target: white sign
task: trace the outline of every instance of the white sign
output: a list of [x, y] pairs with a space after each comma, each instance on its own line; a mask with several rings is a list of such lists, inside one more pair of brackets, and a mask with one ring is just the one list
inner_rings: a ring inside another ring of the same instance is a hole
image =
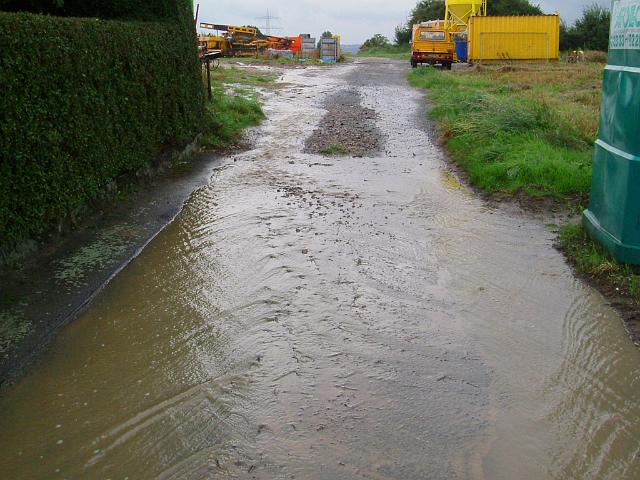
[[609, 49], [640, 49], [640, 0], [621, 0], [614, 3], [612, 13]]

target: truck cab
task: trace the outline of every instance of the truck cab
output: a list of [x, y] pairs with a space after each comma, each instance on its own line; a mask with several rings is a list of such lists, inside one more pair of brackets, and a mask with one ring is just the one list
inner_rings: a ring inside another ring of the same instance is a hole
[[413, 26], [412, 43], [412, 53], [411, 64], [414, 69], [420, 64], [427, 64], [434, 65], [439, 64], [444, 68], [450, 70], [454, 59], [455, 45], [453, 35], [452, 28], [448, 28], [447, 21], [439, 20], [420, 23]]

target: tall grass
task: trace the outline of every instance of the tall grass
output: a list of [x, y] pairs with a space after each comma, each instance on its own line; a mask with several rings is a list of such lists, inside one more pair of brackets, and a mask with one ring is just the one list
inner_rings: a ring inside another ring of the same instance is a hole
[[240, 84], [254, 86], [270, 86], [275, 82], [278, 77], [276, 73], [261, 71], [254, 68], [240, 68], [232, 66], [228, 67], [223, 67], [212, 69], [211, 74], [211, 79], [213, 83], [218, 82], [228, 84]]
[[371, 48], [358, 52], [357, 56], [366, 57], [376, 57], [396, 59], [400, 59], [409, 61], [411, 57], [411, 47], [408, 43], [407, 45], [390, 45], [383, 47]]
[[[206, 109], [206, 123], [202, 142], [204, 147], [211, 148], [227, 148], [235, 145], [241, 140], [243, 131], [247, 128], [259, 125], [265, 117], [259, 99], [258, 88], [275, 88], [278, 75], [271, 72], [250, 68], [242, 68], [226, 65], [223, 67], [212, 69], [211, 76], [213, 86], [212, 100], [207, 102]], [[203, 76], [203, 80], [206, 86], [206, 77]]]
[[585, 199], [590, 190], [592, 150], [597, 131], [600, 79], [600, 70], [589, 66], [561, 67], [554, 65], [537, 66], [481, 68], [470, 72], [444, 72], [429, 68], [421, 68], [409, 73], [409, 79], [412, 84], [429, 90], [429, 98], [433, 106], [431, 113], [450, 152], [452, 159], [467, 171], [471, 182], [490, 193], [514, 194], [522, 191], [532, 197], [548, 196], [558, 198]]
[[241, 139], [243, 131], [247, 128], [259, 125], [265, 117], [260, 104], [255, 96], [224, 92], [224, 88], [218, 87], [213, 90], [213, 99], [207, 105], [207, 119], [206, 132], [203, 138], [203, 146], [211, 148], [222, 148], [232, 146]]

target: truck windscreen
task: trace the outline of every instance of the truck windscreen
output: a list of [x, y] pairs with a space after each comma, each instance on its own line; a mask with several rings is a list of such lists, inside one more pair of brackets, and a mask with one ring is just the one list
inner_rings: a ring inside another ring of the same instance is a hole
[[422, 31], [424, 32], [420, 32], [420, 36], [421, 40], [432, 41], [444, 41], [445, 39], [445, 32], [443, 31]]

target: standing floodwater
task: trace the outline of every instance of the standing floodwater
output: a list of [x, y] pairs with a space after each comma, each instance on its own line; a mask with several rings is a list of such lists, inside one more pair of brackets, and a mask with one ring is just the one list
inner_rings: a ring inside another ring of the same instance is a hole
[[[405, 84], [403, 63], [368, 61], [340, 67], [288, 71], [285, 86], [267, 100], [268, 119], [253, 149], [229, 159], [216, 172], [208, 186], [195, 192], [183, 211], [112, 283], [85, 313], [62, 333], [52, 350], [29, 375], [0, 398], [0, 478], [193, 479], [227, 478], [380, 479], [631, 479], [640, 478], [640, 353], [629, 341], [617, 316], [599, 295], [576, 279], [552, 245], [555, 236], [541, 222], [486, 205], [445, 172], [442, 153], [426, 131], [422, 95]], [[305, 139], [318, 129], [333, 97], [371, 115], [361, 127], [379, 134], [378, 152], [360, 157], [305, 154]]]

